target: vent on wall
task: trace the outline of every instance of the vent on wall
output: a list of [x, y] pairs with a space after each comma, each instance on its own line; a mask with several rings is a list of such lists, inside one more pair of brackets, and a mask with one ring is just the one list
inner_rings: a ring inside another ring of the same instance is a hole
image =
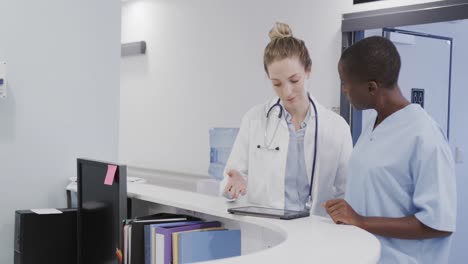
[[146, 53], [146, 42], [144, 41], [137, 41], [139, 42], [123, 43], [121, 46], [121, 55], [122, 57], [126, 56], [130, 56], [144, 54]]

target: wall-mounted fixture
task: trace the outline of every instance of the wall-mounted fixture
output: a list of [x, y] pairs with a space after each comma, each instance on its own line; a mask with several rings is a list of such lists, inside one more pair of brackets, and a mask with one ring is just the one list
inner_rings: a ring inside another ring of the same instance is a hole
[[137, 42], [123, 43], [121, 46], [121, 55], [122, 57], [127, 56], [138, 55], [147, 53], [146, 52], [146, 42], [144, 41], [139, 41]]
[[6, 63], [4, 62], [0, 62], [0, 98], [2, 98], [6, 97], [7, 94], [6, 85], [7, 87], [6, 82], [7, 82], [6, 77]]

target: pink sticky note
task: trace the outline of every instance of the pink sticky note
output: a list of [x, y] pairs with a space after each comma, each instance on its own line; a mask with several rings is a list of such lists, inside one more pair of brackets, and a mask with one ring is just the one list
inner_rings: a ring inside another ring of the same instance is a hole
[[104, 184], [107, 185], [112, 185], [114, 181], [115, 174], [117, 167], [118, 166], [112, 165], [108, 165], [107, 173], [105, 179]]

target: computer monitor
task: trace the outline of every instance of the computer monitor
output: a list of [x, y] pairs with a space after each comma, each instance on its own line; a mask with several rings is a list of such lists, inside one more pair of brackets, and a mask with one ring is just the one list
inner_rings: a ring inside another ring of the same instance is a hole
[[111, 163], [81, 159], [77, 159], [78, 209], [78, 217], [77, 221], [78, 231], [78, 264], [118, 264], [116, 252], [116, 248], [120, 249], [122, 244], [122, 221], [127, 217], [127, 183], [126, 166]]

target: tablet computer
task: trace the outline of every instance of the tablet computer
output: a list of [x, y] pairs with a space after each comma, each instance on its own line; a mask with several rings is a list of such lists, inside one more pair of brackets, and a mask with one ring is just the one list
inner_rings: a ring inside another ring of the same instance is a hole
[[310, 215], [310, 211], [297, 211], [278, 209], [264, 207], [252, 206], [248, 206], [244, 207], [231, 208], [227, 211], [232, 214], [264, 217], [288, 220], [305, 217], [307, 217]]

